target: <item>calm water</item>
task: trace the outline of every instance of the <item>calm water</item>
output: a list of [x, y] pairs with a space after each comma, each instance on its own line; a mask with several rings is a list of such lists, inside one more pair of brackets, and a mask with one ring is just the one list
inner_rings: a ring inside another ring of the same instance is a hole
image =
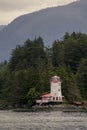
[[5, 111], [0, 111], [0, 130], [87, 130], [87, 113], [78, 113], [80, 112], [74, 113], [65, 113], [57, 111], [58, 112], [32, 112], [34, 113], [30, 112], [29, 113], [27, 112], [21, 112], [17, 113], [19, 112]]

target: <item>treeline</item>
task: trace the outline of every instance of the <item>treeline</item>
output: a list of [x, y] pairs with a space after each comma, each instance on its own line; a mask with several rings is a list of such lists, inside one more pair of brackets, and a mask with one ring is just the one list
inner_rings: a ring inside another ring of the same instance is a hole
[[75, 101], [87, 100], [87, 36], [86, 34], [78, 33], [73, 32], [72, 34], [66, 33], [63, 38], [62, 40], [55, 40], [51, 47], [45, 47], [44, 44], [43, 39], [40, 37], [31, 41], [31, 40], [28, 39], [23, 45], [23, 46], [18, 45], [12, 52], [11, 58], [8, 62], [4, 61], [6, 62], [0, 64], [0, 105], [14, 106], [17, 105], [26, 105], [31, 106], [35, 104], [35, 100], [39, 98], [41, 94], [48, 93], [50, 90], [50, 80], [51, 76], [56, 75], [60, 76], [62, 80], [62, 92], [65, 97], [66, 101], [77, 100]]

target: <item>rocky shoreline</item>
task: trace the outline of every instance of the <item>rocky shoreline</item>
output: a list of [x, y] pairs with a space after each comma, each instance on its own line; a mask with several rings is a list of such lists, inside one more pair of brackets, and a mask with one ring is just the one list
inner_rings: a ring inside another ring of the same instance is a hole
[[12, 109], [13, 111], [18, 112], [38, 112], [47, 111], [48, 112], [53, 111], [57, 111], [70, 112], [87, 112], [87, 106], [80, 106], [76, 107], [78, 106], [68, 105], [49, 105], [47, 106], [34, 106], [30, 108], [20, 108]]
[[40, 105], [42, 106], [37, 105], [30, 107], [24, 106], [26, 107], [21, 106], [23, 107], [0, 107], [0, 110], [10, 110], [16, 112], [44, 112], [45, 111], [46, 112], [55, 111], [70, 112], [87, 112], [87, 105], [78, 106], [67, 104], [59, 104], [55, 105]]

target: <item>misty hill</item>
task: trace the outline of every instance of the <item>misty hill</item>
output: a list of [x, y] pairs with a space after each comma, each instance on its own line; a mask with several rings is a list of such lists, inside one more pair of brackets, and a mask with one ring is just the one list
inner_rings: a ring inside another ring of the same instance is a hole
[[28, 39], [28, 38], [32, 40], [33, 39], [36, 37], [41, 36], [43, 39], [45, 43], [45, 45], [52, 45], [52, 42], [57, 39], [61, 39], [65, 33], [65, 32], [69, 32], [70, 33], [74, 31], [76, 32], [80, 31], [86, 33], [87, 33], [87, 0], [82, 0], [75, 2], [68, 5], [55, 7], [53, 8], [49, 8], [41, 10], [40, 11], [29, 14], [23, 15], [19, 17], [18, 17], [4, 28], [1, 32], [0, 30], [0, 61], [3, 60], [8, 59], [11, 53], [11, 50], [17, 46], [15, 45], [22, 44]]

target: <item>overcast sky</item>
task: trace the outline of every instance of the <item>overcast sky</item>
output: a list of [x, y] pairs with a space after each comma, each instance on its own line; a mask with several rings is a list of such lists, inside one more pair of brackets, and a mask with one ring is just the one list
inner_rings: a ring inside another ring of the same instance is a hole
[[70, 3], [74, 1], [77, 1], [75, 0], [0, 0], [0, 25], [8, 24], [9, 23], [15, 18], [18, 16], [20, 16], [20, 15], [36, 11], [44, 8], [49, 7], [55, 6], [62, 5]]

